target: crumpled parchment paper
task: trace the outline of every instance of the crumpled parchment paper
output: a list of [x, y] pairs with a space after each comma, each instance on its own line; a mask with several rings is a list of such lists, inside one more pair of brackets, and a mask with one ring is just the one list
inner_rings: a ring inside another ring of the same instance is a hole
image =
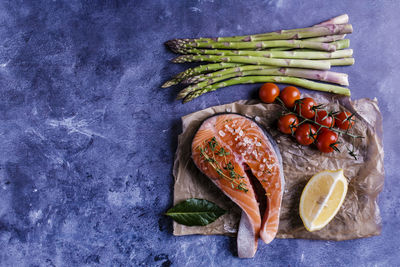
[[[357, 161], [348, 154], [346, 146], [351, 147], [351, 139], [341, 137], [344, 143], [339, 145], [341, 153], [336, 152], [327, 154], [321, 153], [314, 147], [306, 147], [298, 145], [289, 135], [280, 134], [277, 129], [276, 122], [283, 108], [276, 104], [263, 104], [255, 100], [234, 102], [230, 104], [212, 107], [182, 117], [183, 131], [179, 137], [173, 172], [175, 178], [174, 193], [174, 204], [192, 197], [206, 199], [229, 211], [213, 223], [202, 227], [189, 227], [173, 222], [174, 235], [206, 234], [207, 235], [215, 234], [236, 235], [241, 212], [240, 208], [229, 199], [205, 176], [198, 171], [191, 158], [190, 150], [192, 139], [197, 129], [203, 120], [214, 114], [224, 112], [234, 112], [253, 118], [267, 130], [277, 142], [282, 156], [285, 179], [285, 188], [282, 204], [278, 238], [296, 238], [338, 240], [344, 240], [379, 235], [381, 230], [381, 221], [379, 209], [376, 199], [383, 186], [384, 176], [382, 133], [382, 119], [376, 100], [364, 99], [353, 101], [346, 97], [341, 97], [318, 93], [311, 95], [318, 103], [328, 103], [328, 109], [334, 110], [345, 109], [357, 112], [357, 121], [352, 132], [366, 137], [355, 142], [356, 152], [358, 156]], [[300, 218], [298, 209], [301, 193], [306, 183], [315, 173], [327, 169], [332, 170], [342, 168], [349, 182], [349, 188], [343, 205], [333, 220], [324, 229], [310, 233], [305, 229]]]

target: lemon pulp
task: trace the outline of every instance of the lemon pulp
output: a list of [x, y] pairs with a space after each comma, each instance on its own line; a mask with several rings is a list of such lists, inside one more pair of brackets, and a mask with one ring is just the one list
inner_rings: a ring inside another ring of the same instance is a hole
[[303, 191], [301, 196], [299, 209], [301, 218], [307, 230], [310, 231], [320, 230], [332, 220], [339, 210], [346, 196], [348, 184], [342, 169], [335, 171], [326, 170], [316, 174], [309, 180]]

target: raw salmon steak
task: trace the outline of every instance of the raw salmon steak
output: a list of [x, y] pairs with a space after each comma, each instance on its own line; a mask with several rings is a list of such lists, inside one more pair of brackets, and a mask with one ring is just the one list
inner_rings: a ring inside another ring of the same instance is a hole
[[242, 215], [239, 227], [237, 242], [239, 257], [247, 258], [253, 257], [257, 249], [257, 244], [259, 236], [266, 243], [270, 243], [275, 237], [278, 230], [280, 210], [284, 187], [284, 180], [280, 153], [273, 139], [255, 122], [239, 114], [219, 114], [208, 118], [201, 125], [194, 137], [192, 144], [192, 159], [201, 172], [211, 179], [215, 185], [221, 189], [224, 193], [242, 209]]

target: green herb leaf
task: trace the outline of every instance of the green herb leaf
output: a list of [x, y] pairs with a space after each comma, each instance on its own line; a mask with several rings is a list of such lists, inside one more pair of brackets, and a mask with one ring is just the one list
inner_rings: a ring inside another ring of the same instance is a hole
[[225, 166], [224, 169], [229, 170], [234, 170], [234, 167], [230, 161], [229, 161], [227, 165], [226, 164], [226, 168]]
[[215, 137], [213, 137], [208, 143], [211, 149], [211, 151], [215, 151], [215, 149], [218, 144], [218, 143]]
[[219, 156], [224, 156], [229, 155], [229, 152], [225, 151], [226, 150], [222, 147], [221, 147], [218, 153]]
[[226, 211], [218, 206], [214, 203], [203, 199], [191, 198], [179, 203], [165, 213], [178, 223], [189, 226], [204, 226], [209, 224], [213, 222], [222, 215], [226, 213]]

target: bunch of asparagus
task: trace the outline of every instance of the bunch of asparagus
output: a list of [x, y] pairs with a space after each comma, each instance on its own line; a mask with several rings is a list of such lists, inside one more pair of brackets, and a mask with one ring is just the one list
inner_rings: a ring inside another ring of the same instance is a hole
[[[284, 30], [260, 34], [241, 36], [191, 39], [173, 39], [165, 43], [175, 53], [185, 54], [172, 59], [173, 63], [200, 62], [213, 62], [188, 69], [180, 73], [162, 85], [163, 88], [181, 83], [189, 85], [179, 93], [177, 99], [183, 99], [184, 104], [205, 93], [217, 90], [219, 88], [239, 84], [273, 82], [290, 84], [309, 89], [335, 93], [345, 95], [350, 95], [350, 90], [345, 87], [335, 85], [331, 83], [348, 86], [348, 78], [347, 74], [329, 71], [332, 66], [354, 65], [353, 50], [348, 48], [350, 44], [349, 39], [345, 39], [345, 35], [353, 31], [347, 13], [307, 28]], [[311, 80], [321, 81], [326, 83], [316, 82]]]

